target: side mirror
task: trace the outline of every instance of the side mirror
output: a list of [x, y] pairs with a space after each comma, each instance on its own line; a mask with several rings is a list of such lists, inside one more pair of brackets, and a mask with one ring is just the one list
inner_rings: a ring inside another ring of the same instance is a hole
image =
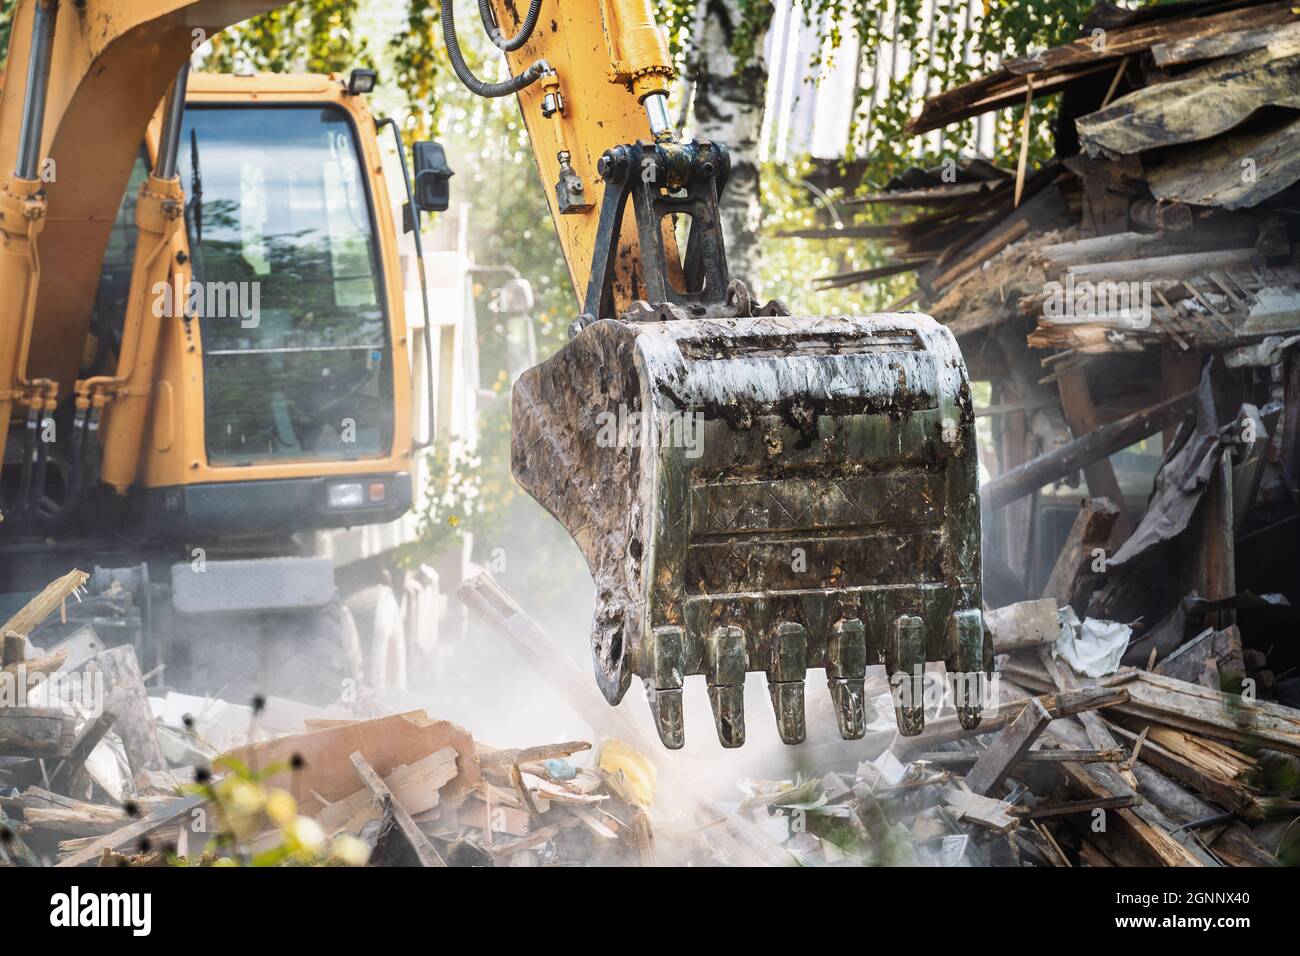
[[416, 209], [422, 212], [440, 212], [448, 209], [450, 200], [449, 179], [454, 173], [448, 165], [443, 147], [438, 142], [422, 141], [414, 144], [414, 198]]

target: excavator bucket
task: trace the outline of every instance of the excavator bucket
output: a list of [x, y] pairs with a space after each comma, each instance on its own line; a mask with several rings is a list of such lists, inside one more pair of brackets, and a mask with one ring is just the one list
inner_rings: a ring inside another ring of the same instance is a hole
[[745, 742], [743, 687], [747, 671], [765, 672], [782, 741], [794, 745], [805, 738], [805, 680], [808, 669], [824, 669], [842, 737], [861, 738], [872, 716], [863, 691], [867, 666], [883, 664], [891, 677], [898, 727], [906, 736], [921, 732], [924, 720], [921, 674], [927, 662], [945, 662], [963, 726], [979, 724], [981, 678], [991, 670], [991, 651], [980, 613], [979, 510], [973, 409], [965, 366], [950, 331], [923, 314], [791, 317], [775, 302], [757, 314], [701, 318], [684, 307], [641, 305], [620, 318], [590, 322], [549, 360], [523, 374], [513, 390], [513, 471], [518, 482], [563, 524], [580, 547], [595, 579], [597, 599], [591, 639], [596, 680], [610, 704], [619, 703], [635, 674], [645, 684], [658, 734], [669, 749], [684, 746], [682, 695], [686, 676], [704, 674], [720, 741], [729, 748]]

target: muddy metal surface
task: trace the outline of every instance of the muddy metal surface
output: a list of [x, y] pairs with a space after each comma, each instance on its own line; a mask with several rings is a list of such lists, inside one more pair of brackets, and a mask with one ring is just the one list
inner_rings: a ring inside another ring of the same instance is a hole
[[[599, 593], [591, 640], [597, 681], [611, 704], [620, 701], [634, 674], [644, 680], [658, 732], [667, 747], [684, 744], [680, 698], [685, 675], [705, 674], [720, 739], [728, 747], [744, 743], [742, 688], [746, 671], [766, 671], [783, 741], [796, 744], [804, 738], [804, 678], [809, 668], [825, 668], [843, 736], [856, 739], [865, 731], [864, 668], [884, 663], [891, 675], [912, 675], [927, 661], [944, 661], [950, 673], [987, 673], [992, 659], [980, 616], [979, 515], [973, 409], [964, 365], [950, 332], [925, 315], [765, 316], [726, 319], [598, 322], [588, 327], [548, 361], [522, 375], [513, 392], [513, 471], [520, 484], [565, 525], [587, 559]], [[903, 733], [920, 732], [920, 699], [896, 710]], [[978, 722], [978, 705], [962, 709], [963, 722]]]

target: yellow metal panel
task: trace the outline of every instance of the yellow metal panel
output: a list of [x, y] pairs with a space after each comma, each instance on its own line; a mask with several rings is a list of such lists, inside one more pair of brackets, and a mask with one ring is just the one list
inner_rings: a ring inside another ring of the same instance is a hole
[[[183, 62], [190, 56], [196, 35], [212, 35], [230, 24], [281, 5], [270, 0], [85, 0], [85, 3], [59, 3], [40, 156], [52, 161], [41, 184], [44, 226], [35, 255], [22, 257], [27, 263], [6, 262], [6, 294], [0, 297], [0, 338], [20, 341], [30, 326], [23, 296], [8, 293], [35, 275], [37, 259], [55, 267], [42, 270], [36, 287], [35, 318], [30, 324], [31, 348], [26, 370], [27, 379], [52, 379], [66, 396], [77, 376], [109, 232], [148, 120]], [[12, 178], [20, 134], [33, 15], [40, 0], [19, 0], [13, 15], [6, 83], [0, 93], [0, 182], [10, 195], [28, 195], [27, 186]], [[25, 370], [0, 360], [0, 394], [8, 393]], [[0, 420], [0, 457], [7, 430]]]
[[[566, 105], [565, 115], [547, 119], [541, 114], [542, 83], [533, 84], [518, 95], [547, 199], [570, 272], [579, 305], [583, 302], [590, 270], [604, 184], [597, 174], [597, 162], [604, 151], [614, 146], [652, 138], [642, 106], [626, 85], [610, 82], [612, 65], [603, 27], [600, 0], [565, 0], [546, 4], [533, 37], [519, 50], [505, 55], [514, 74], [543, 57], [556, 70]], [[594, 205], [585, 211], [561, 216], [554, 188], [559, 176], [557, 124], [563, 127], [563, 138], [572, 155], [572, 163]], [[632, 285], [633, 265], [640, 256], [631, 214], [624, 218], [615, 291], [616, 306], [625, 309], [636, 296]], [[491, 0], [499, 24], [507, 35], [517, 31], [526, 3], [509, 0]]]

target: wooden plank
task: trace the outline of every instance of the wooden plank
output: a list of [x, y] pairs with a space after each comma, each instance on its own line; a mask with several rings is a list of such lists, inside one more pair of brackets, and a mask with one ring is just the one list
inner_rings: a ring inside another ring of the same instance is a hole
[[[1233, 507], [1232, 497], [1231, 456], [1224, 454], [1211, 477], [1204, 499], [1188, 529], [1182, 593], [1196, 592], [1210, 601], [1230, 598], [1236, 593], [1235, 574]], [[1236, 622], [1236, 612], [1231, 609], [1207, 613], [1204, 624], [1224, 629]]]
[[1207, 628], [1195, 638], [1179, 647], [1155, 666], [1154, 672], [1218, 690], [1226, 689], [1224, 681], [1232, 681], [1238, 689], [1245, 672], [1244, 653], [1240, 632], [1235, 624], [1221, 630]]
[[1239, 697], [1166, 676], [1143, 671], [1128, 685], [1130, 700], [1116, 707], [1119, 712], [1144, 718], [1206, 736], [1230, 741], [1240, 745], [1268, 747], [1300, 755], [1300, 711], [1268, 701], [1246, 701]]
[[1000, 509], [1044, 486], [1082, 468], [1086, 464], [1108, 456], [1190, 415], [1194, 407], [1195, 391], [1190, 391], [1102, 426], [1094, 432], [1014, 468], [992, 480], [981, 489], [981, 499], [984, 507], [990, 510]]
[[883, 204], [943, 205], [955, 200], [967, 200], [985, 195], [1007, 184], [1005, 180], [981, 180], [972, 182], [947, 184], [910, 189], [889, 190], [850, 197], [844, 201], [846, 205]]
[[[1044, 588], [1043, 596], [1059, 606], [1074, 605], [1076, 611], [1083, 611], [1075, 602], [1083, 583], [1101, 572], [1092, 570], [1097, 562], [1093, 552], [1100, 548], [1103, 567], [1109, 541], [1121, 515], [1115, 503], [1107, 497], [1085, 499]], [[1113, 480], [1114, 474], [1107, 460], [1105, 467]]]
[[1052, 719], [1038, 698], [1032, 698], [1028, 704], [1010, 724], [1002, 730], [990, 745], [980, 756], [966, 777], [966, 783], [972, 792], [986, 796], [991, 795], [1003, 783], [1015, 764], [1034, 744]]
[[[1099, 749], [1114, 749], [1120, 746], [1100, 715], [1094, 712], [1079, 712], [1079, 719], [1093, 746]], [[1081, 682], [1073, 670], [1064, 663], [1055, 661], [1045, 648], [1040, 648], [1038, 656], [1051, 680], [1060, 691], [1076, 690], [1081, 686]], [[1131, 772], [1122, 769], [1119, 773], [1128, 785], [1135, 786], [1136, 781]]]
[[1236, 267], [1250, 267], [1257, 254], [1253, 248], [1226, 249], [1141, 258], [1130, 260], [1083, 264], [1069, 268], [1068, 273], [1077, 284], [1087, 281], [1132, 282], [1144, 281], [1165, 282], [1195, 278], [1211, 270]]
[[1110, 71], [1117, 60], [1143, 51], [1157, 44], [1167, 44], [1190, 36], [1205, 36], [1247, 28], [1286, 23], [1294, 18], [1290, 2], [1277, 3], [1204, 16], [1161, 21], [1107, 31], [1104, 45], [1098, 50], [1094, 36], [1088, 36], [1036, 55], [1009, 60], [1001, 68], [971, 82], [945, 91], [926, 100], [919, 115], [908, 124], [909, 132], [916, 134], [936, 129], [1008, 103], [1018, 102], [1025, 94], [1025, 74], [1033, 73], [1035, 92], [1044, 95], [1058, 91], [1062, 85], [1090, 72]]
[[172, 801], [146, 815], [145, 817], [96, 840], [84, 849], [60, 861], [57, 867], [76, 867], [97, 863], [106, 848], [116, 853], [137, 851], [141, 840], [159, 829], [188, 814], [194, 809], [207, 802], [207, 796], [197, 795]]
[[947, 805], [953, 809], [958, 819], [1000, 833], [1006, 833], [1018, 826], [1018, 820], [1008, 813], [1009, 805], [1004, 802], [963, 789], [955, 787], [948, 791], [944, 798]]
[[55, 770], [50, 776], [50, 784], [53, 789], [68, 792], [75, 778], [80, 776], [84, 765], [90, 754], [111, 728], [115, 721], [115, 715], [105, 712], [87, 721], [77, 735], [70, 754]]
[[549, 744], [524, 748], [506, 749], [490, 751], [480, 747], [480, 762], [483, 768], [508, 766], [518, 764], [542, 762], [546, 760], [566, 757], [591, 748], [591, 743], [586, 741], [569, 741], [556, 744]]
[[[1031, 764], [1086, 763], [1099, 762], [1120, 763], [1126, 758], [1124, 752], [1119, 749], [1108, 750], [1040, 749], [1023, 752], [1016, 762], [1016, 766]], [[939, 768], [963, 773], [972, 767], [982, 752], [972, 751], [937, 751], [910, 755], [910, 762], [915, 763], [925, 762]]]
[[394, 796], [382, 779], [360, 751], [350, 754], [350, 760], [358, 775], [379, 804], [384, 813], [391, 813], [395, 821], [413, 850], [422, 867], [445, 867], [446, 863], [412, 819], [410, 814]]
[[393, 773], [398, 767], [414, 763], [449, 745], [456, 753], [457, 774], [440, 794], [441, 803], [455, 807], [482, 782], [474, 740], [465, 729], [449, 722], [432, 720], [421, 710], [369, 720], [352, 722], [238, 748], [229, 754], [256, 770], [274, 765], [288, 765], [296, 754], [304, 764], [300, 770], [285, 770], [270, 777], [266, 783], [291, 791], [303, 814], [314, 815], [328, 802], [336, 802], [351, 796], [357, 789], [355, 774], [349, 755], [356, 750], [365, 754], [372, 767], [383, 776]]
[[[1184, 755], [1166, 747], [1160, 739], [1152, 740], [1149, 735], [1138, 753], [1139, 761], [1149, 765], [1161, 773], [1209, 799], [1218, 806], [1235, 811], [1255, 820], [1263, 817], [1263, 811], [1255, 797], [1245, 785], [1232, 779], [1217, 775], [1198, 765]], [[1125, 741], [1136, 742], [1138, 735], [1112, 721], [1109, 726], [1115, 734]]]
[[1057, 601], [1051, 598], [1019, 602], [985, 612], [985, 621], [992, 635], [994, 654], [1000, 654], [1053, 642], [1059, 637], [1060, 629]]
[[[1199, 842], [1206, 846], [1222, 866], [1245, 867], [1278, 866], [1278, 860], [1255, 839], [1252, 830], [1240, 821], [1226, 821], [1195, 829]], [[1178, 784], [1162, 775], [1149, 765], [1140, 764], [1137, 769], [1143, 795], [1172, 821], [1185, 823], [1218, 815], [1218, 808], [1181, 788]]]
[[1008, 813], [1025, 820], [1034, 820], [1046, 818], [1082, 814], [1089, 814], [1098, 809], [1106, 810], [1136, 806], [1142, 802], [1142, 798], [1136, 794], [1132, 794], [1053, 803], [1045, 803], [1032, 807], [1013, 807]]
[[69, 597], [75, 595], [83, 586], [90, 576], [85, 572], [73, 569], [49, 584], [0, 627], [0, 634], [14, 633], [25, 637], [51, 613]]
[[[1073, 435], [1077, 438], [1086, 436], [1100, 428], [1101, 424], [1084, 369], [1080, 367], [1063, 371], [1056, 381], [1061, 400], [1062, 412]], [[1105, 528], [1117, 543], [1122, 542], [1131, 532], [1132, 526], [1124, 512], [1126, 506], [1122, 491], [1108, 456], [1103, 456], [1083, 465], [1090, 498], [1108, 500], [1116, 511]], [[1073, 590], [1061, 599], [1066, 603], [1070, 602]], [[1043, 596], [1052, 596], [1052, 592], [1045, 592]]]
[[[916, 736], [896, 739], [896, 731], [890, 730], [883, 735], [885, 743], [893, 743], [901, 755], [918, 752], [926, 747], [996, 732], [1009, 725], [1034, 698], [1021, 698], [998, 705], [998, 712], [984, 715], [979, 727], [974, 730], [964, 729], [955, 715], [928, 722], [922, 733]], [[1039, 701], [1053, 719], [1099, 708], [1117, 706], [1127, 700], [1127, 690], [1123, 687], [1108, 687], [1093, 684], [1071, 691], [1037, 696]]]
[[134, 647], [130, 645], [122, 645], [101, 651], [95, 658], [93, 664], [104, 677], [105, 709], [115, 715], [115, 730], [122, 740], [132, 775], [143, 770], [161, 770], [167, 767], [158, 737], [156, 726]]
[[[1170, 398], [1195, 388], [1199, 382], [1201, 373], [1202, 355], [1198, 352], [1185, 352], [1169, 348], [1161, 349], [1161, 395], [1165, 398]], [[1163, 433], [1163, 449], [1170, 448], [1177, 432], [1177, 423], [1167, 426]]]
[[13, 756], [39, 758], [63, 758], [70, 755], [75, 743], [75, 716], [56, 707], [30, 707], [0, 706], [0, 756]]
[[[450, 745], [413, 763], [398, 767], [383, 779], [385, 784], [412, 817], [435, 808], [439, 805], [439, 790], [456, 775], [456, 752]], [[369, 817], [373, 802], [369, 788], [362, 788], [343, 800], [328, 805], [317, 815], [317, 820], [327, 833], [335, 833], [342, 829], [355, 834]]]
[[[1157, 808], [1149, 804], [1143, 803], [1108, 811], [1106, 820], [1117, 822], [1126, 835], [1139, 844], [1149, 865], [1174, 866], [1218, 866], [1220, 861], [1197, 844], [1194, 837], [1184, 831], [1177, 831], [1177, 825]], [[1073, 785], [1094, 797], [1132, 796], [1137, 794], [1136, 787], [1129, 784], [1114, 768], [1104, 764], [1073, 765], [1062, 764], [1062, 772]], [[1069, 743], [1082, 743], [1078, 738], [1083, 736], [1083, 730], [1063, 722], [1051, 731]]]
[[1161, 68], [1222, 57], [1258, 49], [1278, 40], [1294, 36], [1300, 28], [1300, 24], [1291, 23], [1281, 26], [1258, 27], [1204, 36], [1194, 36], [1157, 44], [1150, 48], [1155, 65]]
[[1052, 269], [1064, 269], [1092, 263], [1131, 260], [1150, 255], [1166, 255], [1176, 252], [1190, 252], [1252, 247], [1258, 228], [1253, 222], [1238, 222], [1234, 220], [1210, 229], [1171, 234], [1167, 232], [1146, 233], [1122, 232], [1042, 246], [1035, 253]]

